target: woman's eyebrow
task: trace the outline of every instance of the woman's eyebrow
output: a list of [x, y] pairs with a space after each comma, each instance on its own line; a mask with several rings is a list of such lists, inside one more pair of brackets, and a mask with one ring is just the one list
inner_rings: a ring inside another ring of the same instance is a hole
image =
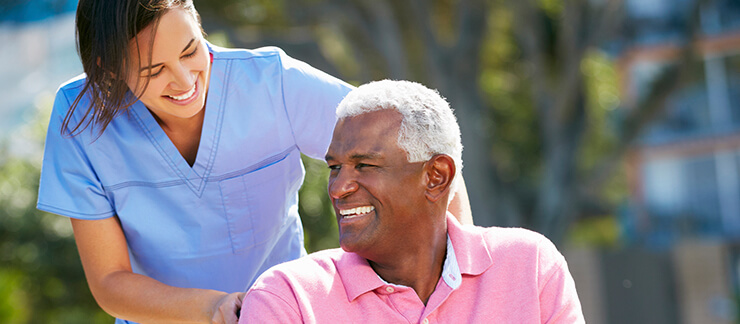
[[[149, 66], [140, 68], [140, 72], [142, 72], [146, 70], [153, 69], [159, 66], [163, 65], [163, 63], [159, 63]], [[184, 48], [181, 52], [182, 53], [183, 53], [189, 49], [195, 40], [195, 38], [192, 38]]]

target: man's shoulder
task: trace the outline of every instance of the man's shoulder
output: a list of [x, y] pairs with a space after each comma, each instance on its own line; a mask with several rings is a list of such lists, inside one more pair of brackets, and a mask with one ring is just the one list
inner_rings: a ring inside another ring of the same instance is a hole
[[543, 248], [555, 247], [548, 238], [537, 232], [525, 228], [511, 227], [469, 227], [467, 231], [470, 235], [480, 235], [492, 253], [511, 250], [537, 250]]
[[276, 281], [292, 283], [297, 283], [306, 282], [305, 280], [315, 281], [333, 278], [337, 272], [337, 262], [348, 253], [339, 248], [334, 248], [315, 252], [303, 257], [276, 265], [266, 271], [259, 278], [254, 287], [267, 286], [272, 285]]
[[334, 248], [314, 252], [301, 258], [288, 262], [293, 268], [301, 270], [306, 268], [317, 267], [326, 270], [336, 269], [336, 263], [348, 254], [348, 253], [340, 248]]

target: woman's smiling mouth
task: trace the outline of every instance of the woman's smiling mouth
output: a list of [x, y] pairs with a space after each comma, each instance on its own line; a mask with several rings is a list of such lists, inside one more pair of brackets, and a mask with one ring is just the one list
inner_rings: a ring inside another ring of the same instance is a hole
[[195, 96], [198, 89], [198, 82], [195, 82], [191, 89], [184, 93], [180, 95], [166, 95], [166, 97], [172, 101], [176, 102], [180, 102], [187, 101], [191, 99]]

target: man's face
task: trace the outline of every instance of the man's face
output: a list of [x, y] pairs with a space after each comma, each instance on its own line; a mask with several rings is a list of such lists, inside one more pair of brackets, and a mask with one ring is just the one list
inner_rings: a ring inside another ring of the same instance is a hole
[[338, 222], [341, 247], [346, 251], [355, 252], [367, 258], [377, 255], [383, 255], [403, 245], [406, 240], [412, 240], [418, 237], [410, 234], [420, 230], [417, 223], [422, 220], [415, 217], [425, 198], [423, 162], [408, 163], [406, 152], [397, 145], [398, 132], [401, 122], [401, 114], [394, 110], [380, 110], [339, 120], [335, 128], [332, 142], [325, 157], [330, 169], [328, 188]]

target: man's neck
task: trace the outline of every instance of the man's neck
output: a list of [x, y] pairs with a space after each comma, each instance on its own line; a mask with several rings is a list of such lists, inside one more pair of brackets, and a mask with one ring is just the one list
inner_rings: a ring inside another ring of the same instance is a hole
[[400, 252], [396, 254], [391, 258], [386, 259], [368, 260], [369, 264], [380, 277], [387, 282], [410, 287], [415, 290], [420, 299], [425, 305], [433, 292], [441, 276], [447, 251], [447, 235], [446, 228], [438, 233], [436, 233], [432, 236], [418, 241], [419, 244], [411, 246], [399, 247]]

